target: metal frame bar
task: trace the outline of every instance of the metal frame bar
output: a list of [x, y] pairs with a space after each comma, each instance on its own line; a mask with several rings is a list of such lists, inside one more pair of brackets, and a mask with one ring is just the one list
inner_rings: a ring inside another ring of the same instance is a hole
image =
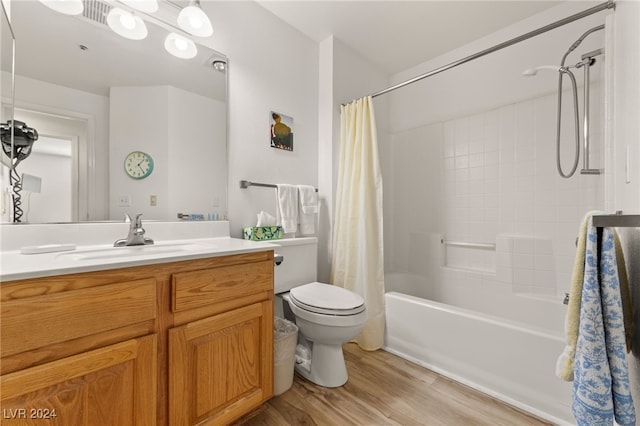
[[468, 248], [472, 248], [490, 250], [496, 250], [496, 243], [480, 243], [470, 242], [448, 241], [442, 238], [441, 243], [447, 246], [459, 247]]
[[[273, 188], [277, 188], [277, 185], [273, 184], [258, 183], [245, 180], [240, 180], [240, 187], [241, 189], [245, 189], [251, 186], [262, 187]], [[318, 188], [315, 188], [315, 192], [318, 192]]]
[[636, 227], [640, 228], [640, 214], [624, 214], [620, 213], [604, 215], [593, 215], [593, 226], [598, 227]]
[[607, 1], [575, 14], [551, 23], [542, 27], [488, 48], [430, 71], [408, 80], [369, 95], [373, 98], [390, 92], [413, 83], [466, 63], [515, 44], [575, 21], [607, 9], [615, 8], [615, 0], [607, 0]]
[[591, 60], [597, 56], [604, 54], [604, 49], [598, 49], [591, 52], [583, 54], [581, 59], [584, 63], [584, 71], [583, 106], [583, 167], [580, 171], [581, 174], [594, 175], [599, 175], [603, 173], [603, 169], [592, 169], [589, 164], [590, 156], [590, 127], [589, 122], [590, 100], [590, 74]]

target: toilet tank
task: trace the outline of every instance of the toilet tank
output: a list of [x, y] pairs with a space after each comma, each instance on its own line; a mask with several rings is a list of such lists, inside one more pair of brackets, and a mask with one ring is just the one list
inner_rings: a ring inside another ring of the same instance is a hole
[[318, 240], [314, 237], [306, 237], [302, 238], [285, 239], [269, 242], [281, 246], [275, 249], [275, 253], [283, 256], [283, 262], [279, 265], [274, 265], [274, 290], [276, 294], [288, 291], [292, 288], [309, 283], [313, 282], [317, 280], [317, 252]]

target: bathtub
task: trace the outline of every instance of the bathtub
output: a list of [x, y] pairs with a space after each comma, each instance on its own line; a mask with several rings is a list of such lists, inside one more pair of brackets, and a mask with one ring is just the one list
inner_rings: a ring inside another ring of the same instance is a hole
[[[565, 346], [562, 331], [564, 307], [560, 301], [515, 295], [499, 289], [493, 295], [490, 284], [474, 288], [473, 281], [466, 288], [455, 283], [447, 283], [447, 290], [430, 288], [423, 278], [405, 274], [385, 275], [387, 291], [385, 296], [386, 314], [385, 350], [416, 363], [556, 424], [574, 424], [571, 412], [571, 384], [560, 380], [555, 375], [556, 360]], [[458, 306], [424, 298], [434, 294], [455, 299], [463, 293], [471, 296], [456, 299]], [[483, 312], [489, 307], [498, 312]], [[408, 291], [424, 297], [411, 296]], [[476, 309], [470, 309], [472, 303], [476, 303]]]

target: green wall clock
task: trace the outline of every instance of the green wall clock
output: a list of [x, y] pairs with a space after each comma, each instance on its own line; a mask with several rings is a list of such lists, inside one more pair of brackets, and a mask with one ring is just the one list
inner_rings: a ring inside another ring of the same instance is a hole
[[149, 176], [153, 172], [154, 165], [152, 157], [148, 154], [141, 151], [133, 151], [126, 156], [124, 163], [125, 172], [132, 178], [137, 179], [143, 179]]

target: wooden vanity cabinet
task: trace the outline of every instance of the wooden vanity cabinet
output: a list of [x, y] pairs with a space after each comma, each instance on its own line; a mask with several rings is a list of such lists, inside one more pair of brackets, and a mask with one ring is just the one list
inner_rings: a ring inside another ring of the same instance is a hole
[[98, 424], [123, 425], [155, 425], [157, 412], [158, 309], [156, 301], [158, 287], [155, 277], [145, 276], [139, 272], [130, 275], [124, 270], [5, 282], [0, 285], [0, 371], [0, 415], [2, 425], [94, 425]]
[[264, 301], [229, 311], [171, 329], [169, 333], [169, 399], [170, 425], [194, 425], [206, 420], [214, 424], [226, 424], [260, 405], [272, 395], [272, 369], [267, 367], [272, 364], [272, 340], [266, 338], [266, 334], [272, 334], [273, 313], [271, 301]]
[[254, 409], [273, 395], [273, 251], [260, 252], [43, 278], [4, 282], [0, 287], [0, 423], [8, 425], [165, 425], [226, 424]]
[[78, 426], [105, 425], [154, 425], [156, 417], [156, 335], [152, 334], [58, 360], [2, 376], [2, 425], [28, 424], [74, 425]]
[[175, 327], [169, 330], [169, 417], [171, 425], [191, 425], [205, 423], [226, 424], [259, 406], [273, 394], [273, 252], [269, 252], [269, 256], [261, 261], [222, 265], [216, 268], [177, 273], [172, 276], [172, 307]]

